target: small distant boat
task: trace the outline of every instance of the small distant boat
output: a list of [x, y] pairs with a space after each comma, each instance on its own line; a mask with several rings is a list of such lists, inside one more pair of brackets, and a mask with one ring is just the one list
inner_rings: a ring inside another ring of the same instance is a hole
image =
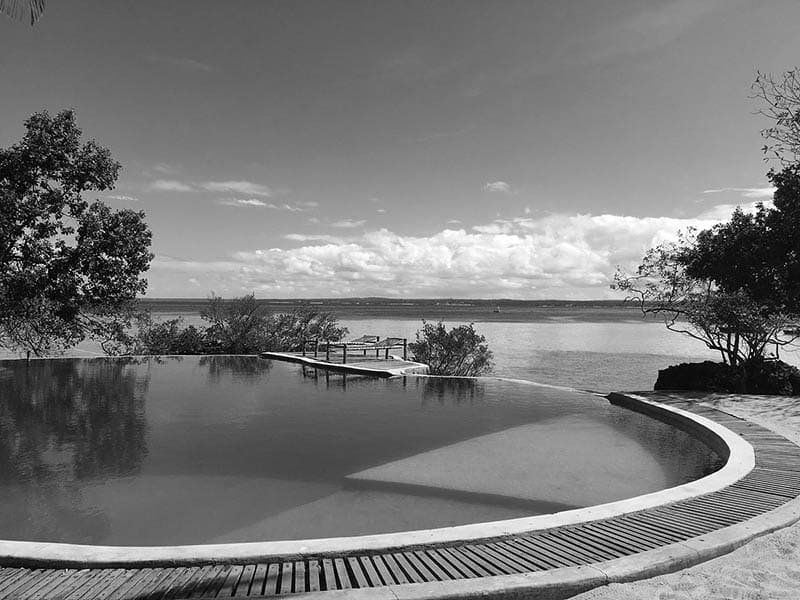
[[500, 313], [501, 311], [500, 306], [498, 306], [492, 311], [495, 313]]

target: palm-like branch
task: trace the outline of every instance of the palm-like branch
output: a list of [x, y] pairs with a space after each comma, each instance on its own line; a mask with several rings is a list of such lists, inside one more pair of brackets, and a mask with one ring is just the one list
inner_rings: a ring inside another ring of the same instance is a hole
[[31, 26], [35, 24], [45, 10], [46, 0], [0, 0], [0, 13], [5, 14], [13, 18], [21, 20], [29, 14]]

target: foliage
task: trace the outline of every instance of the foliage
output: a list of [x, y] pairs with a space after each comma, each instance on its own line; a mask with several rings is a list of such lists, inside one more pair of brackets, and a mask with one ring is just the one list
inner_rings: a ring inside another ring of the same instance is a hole
[[688, 275], [695, 278], [709, 280], [728, 293], [744, 292], [758, 303], [773, 312], [794, 316], [800, 315], [800, 177], [797, 167], [786, 167], [782, 171], [770, 173], [769, 177], [776, 186], [774, 207], [759, 205], [755, 213], [748, 214], [737, 208], [730, 220], [698, 233], [695, 245], [685, 250], [683, 257]]
[[800, 370], [779, 360], [752, 360], [735, 366], [709, 361], [698, 363], [685, 363], [674, 365], [659, 371], [658, 378], [654, 386], [655, 390], [686, 390], [731, 393], [774, 394], [787, 396], [800, 395]]
[[330, 312], [301, 309], [286, 313], [279, 313], [271, 316], [268, 325], [268, 334], [264, 350], [289, 351], [301, 350], [303, 341], [315, 339], [322, 341], [339, 342], [348, 332], [347, 328], [339, 326], [337, 318]]
[[139, 277], [149, 267], [151, 234], [144, 221], [144, 213], [125, 209], [114, 211], [98, 200], [90, 204], [81, 197], [84, 192], [112, 190], [120, 168], [108, 151], [92, 140], [82, 143], [73, 111], [65, 110], [52, 117], [46, 112], [36, 113], [25, 122], [26, 133], [21, 141], [6, 149], [0, 149], [0, 343], [15, 350], [41, 355], [74, 345], [88, 336], [107, 340], [129, 322], [134, 298], [146, 289], [146, 280]]
[[678, 365], [673, 365], [659, 371], [657, 380], [654, 386], [654, 390], [680, 390], [703, 391], [727, 393], [745, 393], [744, 375], [741, 370], [726, 364], [710, 361], [705, 361], [698, 363], [682, 363]]
[[304, 340], [315, 339], [339, 342], [347, 333], [347, 328], [339, 326], [337, 318], [332, 313], [303, 309], [296, 309], [288, 313], [266, 314], [252, 293], [232, 300], [212, 295], [200, 317], [210, 325], [205, 327], [183, 326], [182, 318], [157, 322], [148, 314], [140, 316], [137, 321], [137, 332], [127, 337], [120, 346], [125, 354], [252, 354], [268, 350], [283, 351], [299, 350]]
[[45, 10], [46, 0], [0, 0], [0, 14], [5, 14], [13, 18], [21, 20], [28, 14], [31, 26], [33, 26]]
[[492, 359], [493, 355], [489, 349], [484, 336], [477, 333], [472, 323], [455, 327], [448, 331], [441, 320], [436, 325], [423, 320], [423, 328], [416, 333], [416, 341], [409, 344], [409, 348], [417, 361], [427, 364], [430, 368], [430, 373], [436, 375], [463, 376], [477, 376], [489, 373], [493, 367]]
[[137, 317], [136, 322], [137, 331], [135, 336], [128, 337], [121, 353], [139, 355], [163, 355], [170, 354], [183, 355], [200, 354], [205, 353], [207, 343], [203, 331], [199, 330], [194, 326], [183, 327], [183, 320], [179, 318], [162, 321], [154, 321], [149, 313], [143, 313]]
[[742, 289], [731, 290], [722, 288], [710, 278], [695, 276], [687, 267], [701, 252], [693, 239], [684, 235], [678, 242], [661, 244], [647, 252], [635, 274], [629, 274], [618, 268], [612, 287], [628, 293], [628, 297], [638, 302], [643, 313], [661, 316], [668, 329], [685, 334], [706, 344], [709, 348], [720, 352], [724, 363], [734, 366], [742, 362], [762, 358], [770, 346], [780, 347], [792, 342], [795, 338], [782, 336], [782, 331], [792, 323], [792, 317], [767, 304], [760, 303]]
[[767, 159], [776, 159], [785, 165], [797, 163], [800, 158], [800, 68], [796, 67], [777, 77], [771, 74], [758, 72], [756, 79], [752, 86], [752, 98], [760, 101], [762, 106], [757, 113], [770, 119], [773, 123], [760, 131], [766, 142], [762, 149]]
[[228, 301], [212, 294], [205, 309], [201, 313], [201, 317], [210, 324], [205, 330], [204, 335], [210, 347], [215, 348], [221, 353], [240, 354], [249, 354], [263, 351], [268, 336], [267, 317], [255, 298], [254, 294], [250, 294]]

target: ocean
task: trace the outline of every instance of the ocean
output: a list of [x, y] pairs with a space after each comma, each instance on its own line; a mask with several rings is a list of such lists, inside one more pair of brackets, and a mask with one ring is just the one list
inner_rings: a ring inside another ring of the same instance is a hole
[[[495, 362], [494, 375], [604, 392], [652, 389], [660, 369], [677, 363], [720, 359], [718, 353], [708, 350], [701, 342], [667, 330], [662, 322], [649, 318], [645, 319], [637, 307], [617, 302], [428, 300], [400, 300], [361, 299], [336, 301], [272, 301], [267, 310], [287, 310], [300, 304], [313, 308], [333, 312], [349, 330], [350, 336], [377, 335], [384, 337], [405, 337], [412, 342], [424, 319], [434, 322], [441, 320], [449, 327], [472, 322], [477, 332], [485, 336]], [[203, 302], [170, 301], [154, 303], [149, 307], [158, 318], [183, 318], [186, 323], [201, 324], [200, 312]]]
[[[349, 299], [345, 300], [296, 300], [264, 301], [266, 311], [283, 311], [300, 305], [334, 313], [348, 329], [352, 338], [364, 335], [407, 338], [412, 342], [424, 319], [435, 322], [441, 319], [449, 327], [472, 322], [478, 333], [484, 335], [494, 355], [494, 375], [601, 392], [651, 390], [660, 370], [675, 364], [708, 360], [720, 361], [720, 356], [698, 341], [666, 329], [663, 323], [652, 318], [645, 319], [636, 306], [615, 301], [581, 302], [562, 301]], [[151, 300], [143, 303], [157, 319], [182, 318], [186, 324], [203, 325], [200, 314], [205, 300]], [[72, 356], [92, 356], [100, 353], [96, 344], [85, 342], [68, 354]], [[781, 350], [781, 359], [800, 366], [800, 353]]]

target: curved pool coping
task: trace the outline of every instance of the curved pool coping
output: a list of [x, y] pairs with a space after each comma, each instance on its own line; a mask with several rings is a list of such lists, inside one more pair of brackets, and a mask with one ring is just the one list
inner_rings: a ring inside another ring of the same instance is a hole
[[[30, 566], [95, 568], [111, 566], [124, 568], [131, 567], [188, 565], [268, 561], [278, 559], [348, 555], [360, 552], [386, 551], [398, 548], [420, 548], [428, 545], [476, 541], [550, 529], [613, 517], [660, 506], [721, 490], [740, 480], [755, 467], [755, 453], [753, 447], [741, 437], [713, 420], [676, 407], [665, 405], [635, 395], [609, 394], [610, 401], [680, 427], [687, 428], [726, 459], [724, 466], [710, 475], [682, 485], [619, 501], [551, 514], [441, 528], [359, 536], [301, 540], [170, 546], [105, 546], [59, 543], [0, 540], [0, 563]], [[544, 577], [542, 573], [521, 576], [523, 581]], [[583, 573], [599, 574], [590, 567], [575, 567]], [[447, 581], [451, 590], [461, 587]], [[380, 587], [362, 591], [376, 593]], [[474, 587], [482, 580], [469, 580]], [[416, 584], [425, 587], [435, 584]], [[518, 383], [537, 384], [513, 380]]]

